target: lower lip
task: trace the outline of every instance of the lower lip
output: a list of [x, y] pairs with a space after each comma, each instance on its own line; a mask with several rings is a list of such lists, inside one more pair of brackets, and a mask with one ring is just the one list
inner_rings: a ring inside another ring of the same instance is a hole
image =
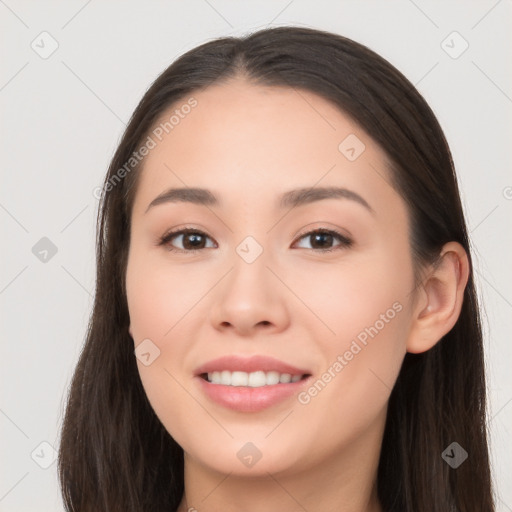
[[285, 383], [260, 387], [232, 386], [211, 383], [201, 377], [197, 376], [200, 386], [205, 394], [213, 401], [227, 408], [242, 412], [257, 412], [265, 409], [285, 400], [295, 394], [311, 379], [311, 375], [296, 382]]

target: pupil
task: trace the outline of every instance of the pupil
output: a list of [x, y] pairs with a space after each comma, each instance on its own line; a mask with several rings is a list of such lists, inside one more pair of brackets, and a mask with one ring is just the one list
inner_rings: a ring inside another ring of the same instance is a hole
[[[186, 236], [184, 240], [185, 240], [185, 247], [190, 246], [193, 248], [197, 248], [199, 244], [200, 246], [201, 244], [201, 239], [202, 235], [195, 233]], [[189, 242], [192, 240], [192, 243]]]
[[[320, 245], [323, 247], [325, 244], [325, 237], [329, 237], [332, 238], [332, 235], [331, 235], [327, 233], [320, 233], [313, 235], [316, 241], [320, 241]], [[324, 243], [322, 243], [322, 238], [323, 240]], [[330, 241], [328, 238], [327, 242]]]

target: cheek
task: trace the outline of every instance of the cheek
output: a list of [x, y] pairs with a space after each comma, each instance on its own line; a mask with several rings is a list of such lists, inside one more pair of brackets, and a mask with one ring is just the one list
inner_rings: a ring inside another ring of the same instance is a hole
[[126, 283], [128, 306], [130, 318], [130, 329], [134, 342], [134, 348], [145, 346], [151, 354], [149, 364], [144, 364], [144, 358], [137, 358], [138, 371], [147, 397], [155, 413], [172, 436], [179, 439], [184, 437], [183, 425], [176, 421], [176, 411], [184, 411], [190, 408], [190, 397], [184, 390], [187, 384], [181, 371], [182, 364], [187, 352], [187, 343], [179, 343], [179, 339], [187, 339], [184, 329], [188, 319], [186, 313], [197, 300], [197, 289], [194, 294], [194, 284], [184, 277], [184, 273], [169, 267], [163, 269], [162, 264], [134, 251], [130, 256], [127, 267]]
[[132, 334], [136, 344], [146, 338], [152, 339], [158, 344], [170, 337], [175, 326], [180, 329], [188, 321], [187, 313], [207, 290], [205, 281], [202, 273], [188, 271], [179, 266], [166, 264], [164, 257], [154, 258], [134, 252], [129, 258], [126, 278], [127, 296]]
[[[294, 285], [294, 291], [304, 302], [320, 321], [315, 338], [320, 341], [326, 339], [329, 347], [343, 348], [343, 343], [359, 335], [364, 339], [364, 330], [376, 324], [379, 331], [393, 331], [387, 327], [392, 324], [395, 329], [401, 324], [398, 318], [402, 319], [407, 316], [403, 311], [410, 300], [409, 294], [413, 286], [412, 262], [407, 257], [407, 251], [403, 250], [406, 256], [398, 259], [392, 254], [369, 254], [363, 257], [355, 257], [339, 263], [313, 267], [307, 261], [303, 267], [295, 264], [295, 270], [287, 277]], [[323, 336], [318, 336], [322, 322], [325, 327]], [[397, 314], [398, 309], [402, 310]]]
[[296, 418], [301, 418], [304, 426], [309, 432], [306, 440], [311, 443], [310, 449], [321, 455], [354, 443], [365, 431], [383, 421], [391, 392], [398, 376], [405, 353], [405, 345], [408, 322], [406, 308], [397, 302], [390, 303], [388, 297], [381, 297], [380, 303], [375, 296], [371, 301], [358, 301], [355, 296], [353, 302], [337, 314], [339, 319], [334, 325], [337, 334], [328, 343], [325, 337], [321, 347], [325, 363], [324, 368], [298, 397], [298, 406]]
[[311, 417], [323, 418], [315, 424], [343, 425], [348, 439], [373, 421], [386, 405], [400, 369], [405, 354], [411, 316], [409, 293], [413, 282], [411, 261], [406, 257], [399, 260], [392, 255], [386, 257], [381, 254], [379, 258], [363, 260], [334, 272], [332, 268], [326, 269], [325, 275], [316, 275], [316, 281], [324, 284], [308, 292], [308, 303], [313, 311], [320, 312], [321, 319], [333, 332], [324, 329], [325, 335], [316, 337], [319, 347], [325, 358], [325, 369], [298, 400]]

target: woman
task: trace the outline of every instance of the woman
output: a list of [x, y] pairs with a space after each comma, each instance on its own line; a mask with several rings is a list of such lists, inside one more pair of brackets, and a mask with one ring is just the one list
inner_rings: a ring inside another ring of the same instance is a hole
[[485, 387], [482, 339], [467, 232], [449, 148], [434, 114], [412, 84], [385, 60], [362, 45], [338, 35], [306, 28], [282, 27], [259, 31], [246, 37], [216, 39], [180, 56], [151, 86], [133, 114], [106, 176], [98, 221], [97, 292], [87, 338], [70, 389], [59, 454], [59, 473], [66, 508], [77, 511], [295, 510], [380, 511], [493, 511], [486, 431]]

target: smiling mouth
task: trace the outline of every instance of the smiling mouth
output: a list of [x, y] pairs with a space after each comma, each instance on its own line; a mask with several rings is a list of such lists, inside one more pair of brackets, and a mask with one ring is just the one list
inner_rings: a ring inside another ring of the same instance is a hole
[[294, 383], [307, 378], [311, 374], [294, 375], [287, 373], [282, 373], [275, 371], [256, 371], [254, 372], [232, 371], [225, 370], [199, 374], [199, 376], [208, 382], [214, 384], [237, 387], [253, 387], [253, 388], [283, 384]]

